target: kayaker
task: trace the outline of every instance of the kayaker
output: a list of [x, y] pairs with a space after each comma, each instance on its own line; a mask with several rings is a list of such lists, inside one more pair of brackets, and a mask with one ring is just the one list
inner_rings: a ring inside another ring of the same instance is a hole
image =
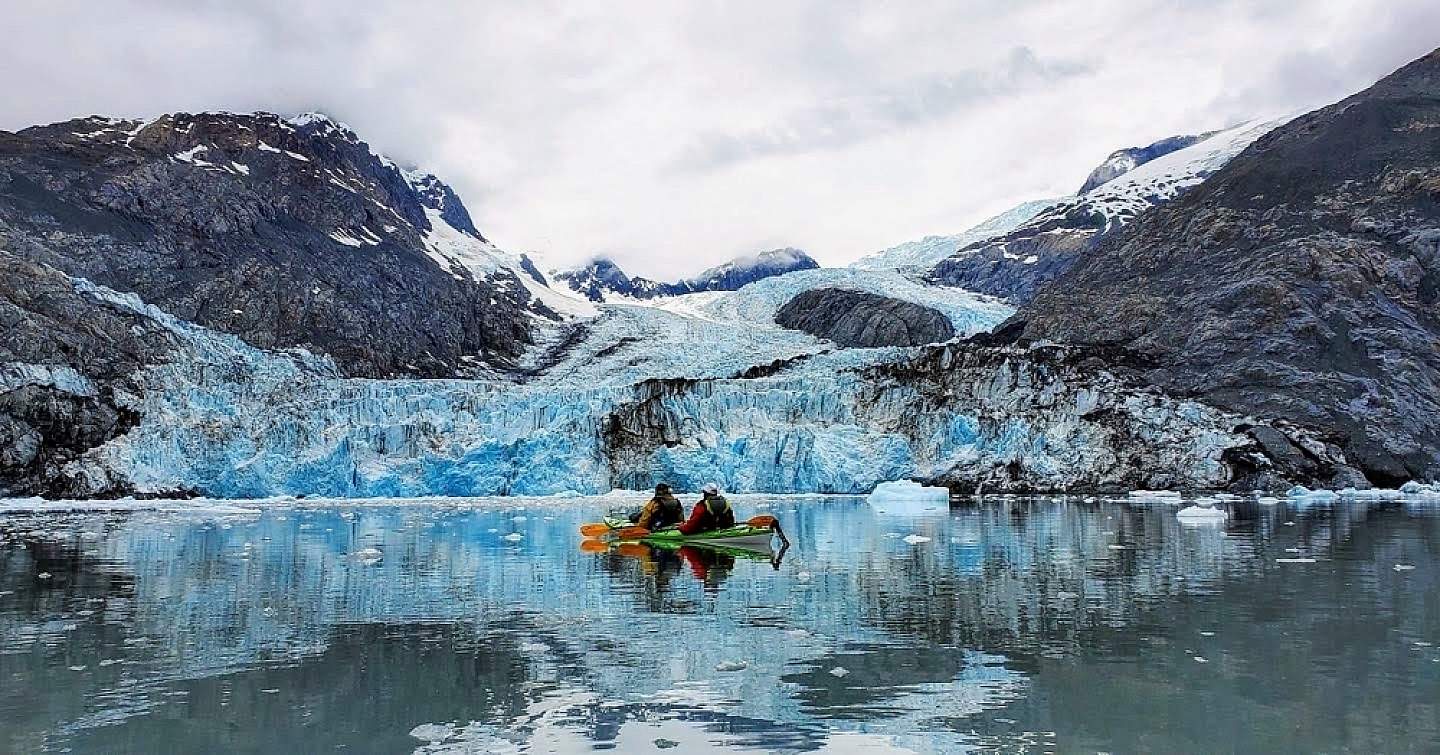
[[677, 528], [682, 534], [689, 535], [735, 526], [735, 518], [733, 510], [728, 502], [720, 493], [718, 486], [714, 482], [704, 485], [702, 499], [696, 504], [689, 518]]
[[684, 519], [683, 504], [673, 494], [671, 487], [665, 483], [659, 483], [655, 489], [655, 494], [632, 519], [637, 526], [654, 531], [680, 523]]

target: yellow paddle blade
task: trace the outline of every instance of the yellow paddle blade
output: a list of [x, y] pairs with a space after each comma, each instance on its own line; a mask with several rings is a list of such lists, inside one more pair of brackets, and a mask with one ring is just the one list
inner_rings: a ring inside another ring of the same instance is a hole
[[580, 551], [588, 553], [603, 553], [609, 551], [609, 544], [599, 540], [588, 539], [580, 542]]
[[610, 526], [604, 523], [587, 523], [580, 526], [580, 533], [588, 537], [592, 537], [601, 535], [611, 532]]
[[636, 557], [642, 558], [650, 556], [650, 549], [645, 545], [640, 543], [630, 542], [628, 543], [622, 543], [615, 549], [619, 554], [630, 557]]
[[650, 535], [651, 531], [642, 527], [635, 526], [623, 528], [614, 532], [619, 539], [626, 540], [636, 540]]
[[772, 527], [777, 521], [776, 517], [769, 515], [758, 515], [748, 519], [747, 524], [753, 527]]

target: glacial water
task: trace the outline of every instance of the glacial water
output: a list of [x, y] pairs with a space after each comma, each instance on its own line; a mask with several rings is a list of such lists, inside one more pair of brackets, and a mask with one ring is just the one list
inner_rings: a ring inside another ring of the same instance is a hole
[[126, 511], [36, 511], [0, 501], [0, 748], [2, 752], [586, 752], [590, 751], [937, 752], [1433, 752], [1440, 749], [1440, 506], [1431, 501], [1231, 502], [1226, 524], [1182, 525], [1174, 503], [1072, 498], [992, 498], [940, 510], [877, 511], [858, 498], [741, 498], [740, 511], [780, 515], [792, 545], [778, 558], [707, 551], [582, 551], [577, 530], [617, 499], [143, 504]]

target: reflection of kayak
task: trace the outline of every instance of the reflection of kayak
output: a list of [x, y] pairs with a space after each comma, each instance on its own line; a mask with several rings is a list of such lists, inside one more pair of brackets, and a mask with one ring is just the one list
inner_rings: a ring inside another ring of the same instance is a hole
[[[715, 547], [723, 547], [751, 551], [768, 551], [772, 549], [772, 541], [777, 535], [771, 527], [760, 527], [742, 523], [733, 527], [689, 535], [682, 534], [678, 529], [670, 528], [655, 531], [633, 540], [661, 547], [675, 547], [694, 544]], [[634, 526], [623, 517], [607, 517], [604, 523], [616, 531]]]

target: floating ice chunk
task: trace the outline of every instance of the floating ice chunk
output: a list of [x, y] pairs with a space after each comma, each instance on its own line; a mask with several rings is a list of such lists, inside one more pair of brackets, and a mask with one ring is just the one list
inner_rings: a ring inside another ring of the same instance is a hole
[[1131, 501], [1142, 502], [1177, 502], [1181, 497], [1181, 493], [1177, 491], [1147, 490], [1142, 489], [1130, 491], [1127, 496]]
[[506, 535], [501, 539], [511, 542], [518, 542], [523, 539], [523, 535], [519, 533], [511, 533]]
[[733, 672], [743, 670], [749, 667], [745, 661], [731, 660], [725, 660], [715, 665], [715, 671], [720, 672]]
[[371, 547], [366, 547], [355, 552], [351, 555], [356, 561], [367, 565], [377, 563], [383, 559], [383, 552], [377, 548]]
[[409, 736], [416, 739], [427, 742], [440, 742], [448, 738], [452, 735], [453, 731], [450, 726], [439, 724], [427, 723], [415, 727], [409, 732]]
[[511, 518], [512, 522], [521, 523], [528, 521], [528, 517], [523, 515], [518, 515]]
[[932, 541], [930, 537], [913, 534], [904, 536], [903, 541], [908, 544], [915, 545]]
[[1287, 491], [1286, 496], [1290, 498], [1298, 498], [1310, 500], [1332, 500], [1336, 499], [1340, 496], [1334, 491], [1322, 489], [1318, 490], [1311, 490], [1303, 486], [1298, 485]]
[[37, 574], [37, 578], [43, 580], [47, 580], [52, 578], [52, 575], [48, 572], [42, 572]]
[[1417, 567], [1411, 564], [1398, 564], [1398, 563], [1393, 566], [1393, 570], [1397, 572], [1401, 572], [1413, 570]]
[[1275, 562], [1283, 564], [1305, 564], [1316, 563], [1316, 559], [1308, 557], [1297, 557], [1293, 558], [1277, 558]]
[[849, 670], [841, 666], [836, 666], [828, 671], [829, 674], [838, 678], [842, 678], [850, 674]]
[[88, 667], [85, 665], [74, 665], [67, 668], [72, 671], [83, 671]]
[[1187, 522], [1224, 522], [1228, 517], [1227, 511], [1214, 507], [1215, 499], [1198, 499], [1196, 504], [1185, 508], [1176, 513], [1177, 518]]
[[1194, 660], [1199, 663], [1209, 663], [1208, 659], [1200, 656], [1194, 656]]
[[885, 505], [887, 509], [900, 513], [907, 509], [937, 509], [948, 508], [949, 488], [926, 486], [913, 481], [904, 480], [879, 483], [866, 499], [871, 506]]
[[281, 691], [277, 688], [267, 688], [265, 689], [260, 689], [259, 692], [263, 694], [276, 694]]
[[1261, 505], [1274, 505], [1279, 503], [1279, 499], [1272, 496], [1259, 496], [1256, 500], [1257, 503]]

